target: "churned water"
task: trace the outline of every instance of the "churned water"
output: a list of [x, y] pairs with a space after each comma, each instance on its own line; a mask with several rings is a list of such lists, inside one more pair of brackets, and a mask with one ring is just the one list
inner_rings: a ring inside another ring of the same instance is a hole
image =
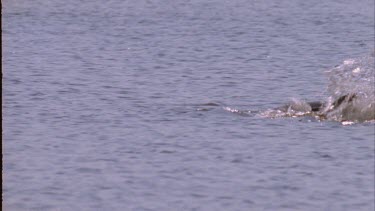
[[[361, 117], [374, 114], [374, 68], [373, 59], [374, 39], [374, 0], [333, 0], [247, 1], [243, 0], [135, 1], [106, 1], [6, 0], [2, 2], [3, 76], [3, 210], [247, 210], [374, 210], [374, 122]], [[269, 115], [291, 102], [306, 113], [312, 110], [306, 102], [321, 101], [326, 106], [319, 114], [322, 118], [311, 115]], [[353, 124], [342, 124], [348, 120]]]
[[272, 118], [281, 117], [297, 117], [310, 116], [314, 117], [318, 120], [325, 120], [338, 121], [345, 125], [363, 122], [375, 122], [375, 52], [370, 53], [372, 54], [359, 58], [346, 60], [341, 64], [327, 71], [329, 76], [328, 95], [326, 102], [320, 101], [309, 102], [302, 100], [294, 99], [289, 103], [281, 107], [266, 110], [257, 112], [252, 111], [227, 109], [228, 111], [245, 114], [258, 113], [263, 116]]

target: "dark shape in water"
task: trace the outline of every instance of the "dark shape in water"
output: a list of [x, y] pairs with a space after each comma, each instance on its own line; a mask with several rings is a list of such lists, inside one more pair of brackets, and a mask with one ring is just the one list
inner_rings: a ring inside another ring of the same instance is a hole
[[343, 102], [347, 101], [348, 102], [352, 102], [353, 100], [356, 96], [356, 94], [352, 93], [351, 94], [347, 94], [340, 97], [335, 101], [334, 102], [332, 105], [333, 105], [333, 109], [334, 109], [340, 106]]
[[[356, 96], [356, 94], [352, 93], [351, 94], [347, 94], [342, 96], [337, 99], [332, 103], [332, 108], [329, 110], [333, 110], [337, 108], [344, 102], [352, 102], [353, 100]], [[326, 106], [326, 103], [318, 101], [313, 101], [315, 102], [308, 102], [309, 106], [310, 105], [312, 113], [313, 112], [318, 112]]]
[[[347, 102], [352, 102], [355, 97], [356, 97], [356, 94], [346, 94], [336, 99], [332, 104], [332, 109], [329, 110], [333, 110], [339, 107], [342, 103], [346, 101]], [[312, 102], [308, 102], [309, 106], [310, 104], [311, 110], [312, 112], [316, 112], [321, 111], [321, 109], [325, 107], [326, 105], [324, 102], [316, 101]]]
[[313, 102], [308, 102], [309, 106], [310, 105], [312, 112], [317, 112], [321, 110], [324, 106], [324, 103], [322, 102], [317, 101]]

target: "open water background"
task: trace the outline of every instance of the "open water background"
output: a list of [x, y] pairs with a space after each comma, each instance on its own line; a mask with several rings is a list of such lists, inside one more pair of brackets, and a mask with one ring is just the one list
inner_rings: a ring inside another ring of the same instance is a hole
[[368, 54], [374, 47], [374, 0], [326, 0], [250, 1], [199, 0], [109, 1], [6, 0], [2, 2], [3, 136], [3, 210], [234, 210], [374, 210], [374, 123], [364, 123], [347, 126], [331, 121], [320, 122], [305, 118], [280, 118], [274, 119], [229, 112], [221, 106], [258, 111], [283, 105], [293, 97], [298, 99], [321, 100], [326, 98], [327, 79], [323, 72], [346, 59]]

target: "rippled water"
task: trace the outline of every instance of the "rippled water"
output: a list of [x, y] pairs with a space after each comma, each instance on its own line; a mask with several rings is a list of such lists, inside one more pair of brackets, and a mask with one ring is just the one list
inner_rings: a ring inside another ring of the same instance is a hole
[[[55, 1], [16, 1], [2, 1], [3, 79], [3, 209], [8, 210], [347, 210], [374, 210], [374, 123], [368, 122], [346, 126], [336, 121], [319, 121], [312, 117], [286, 118], [265, 118], [256, 112], [283, 106], [292, 99], [317, 101], [327, 99], [330, 80], [324, 72], [345, 61], [369, 55], [374, 47], [374, 4], [373, 0], [297, 1], [243, 1], [194, 0], [188, 1]], [[371, 80], [371, 74], [360, 78]]]

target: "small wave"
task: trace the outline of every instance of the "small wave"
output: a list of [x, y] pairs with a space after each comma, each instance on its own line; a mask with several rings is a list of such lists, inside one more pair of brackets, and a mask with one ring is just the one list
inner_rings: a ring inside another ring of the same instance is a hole
[[252, 116], [256, 114], [258, 112], [256, 111], [246, 110], [242, 110], [226, 106], [221, 108], [225, 109], [223, 110], [233, 113], [238, 114], [244, 116]]
[[198, 105], [198, 111], [208, 111], [213, 109], [219, 107], [228, 112], [245, 116], [257, 116], [269, 118], [296, 117], [309, 117], [320, 121], [325, 120], [341, 122], [344, 125], [349, 125], [361, 122], [375, 123], [375, 51], [369, 55], [354, 59], [348, 59], [344, 61], [339, 65], [325, 72], [328, 76], [329, 84], [327, 88], [328, 94], [327, 100], [309, 102], [304, 100], [293, 99], [286, 105], [277, 108], [262, 110], [243, 110], [226, 106], [225, 104], [211, 102]]
[[321, 112], [327, 119], [336, 121], [345, 122], [349, 121], [356, 122], [361, 122], [370, 121], [375, 119], [375, 51], [369, 55], [354, 59], [346, 59], [342, 64], [327, 71], [329, 79], [328, 91], [330, 95], [327, 100], [326, 106]]
[[348, 125], [359, 122], [375, 122], [375, 70], [374, 66], [375, 60], [375, 51], [372, 54], [362, 57], [354, 59], [347, 59], [341, 64], [327, 71], [326, 70], [329, 80], [328, 91], [329, 95], [325, 101], [321, 102], [307, 102], [302, 100], [294, 99], [286, 105], [275, 109], [270, 109], [260, 112], [261, 116], [272, 118], [285, 117], [293, 117], [312, 116], [319, 120], [325, 120], [338, 121], [345, 125]]
[[336, 99], [342, 96], [346, 95], [350, 93], [355, 93], [364, 97], [374, 99], [375, 67], [374, 69], [375, 57], [375, 51], [369, 55], [362, 57], [354, 59], [348, 59], [344, 61], [339, 65], [326, 71], [329, 81], [328, 90], [331, 98]]
[[275, 109], [268, 109], [259, 113], [260, 116], [272, 118], [287, 117], [294, 117], [311, 116], [314, 112], [312, 107], [308, 102], [296, 99], [292, 99], [292, 101], [286, 105], [283, 106]]
[[370, 121], [375, 119], [375, 105], [373, 97], [364, 97], [366, 96], [350, 93], [339, 98], [332, 102], [332, 97], [330, 97], [327, 104], [324, 109], [320, 112], [326, 119], [331, 120], [343, 122], [346, 121], [361, 122]]

